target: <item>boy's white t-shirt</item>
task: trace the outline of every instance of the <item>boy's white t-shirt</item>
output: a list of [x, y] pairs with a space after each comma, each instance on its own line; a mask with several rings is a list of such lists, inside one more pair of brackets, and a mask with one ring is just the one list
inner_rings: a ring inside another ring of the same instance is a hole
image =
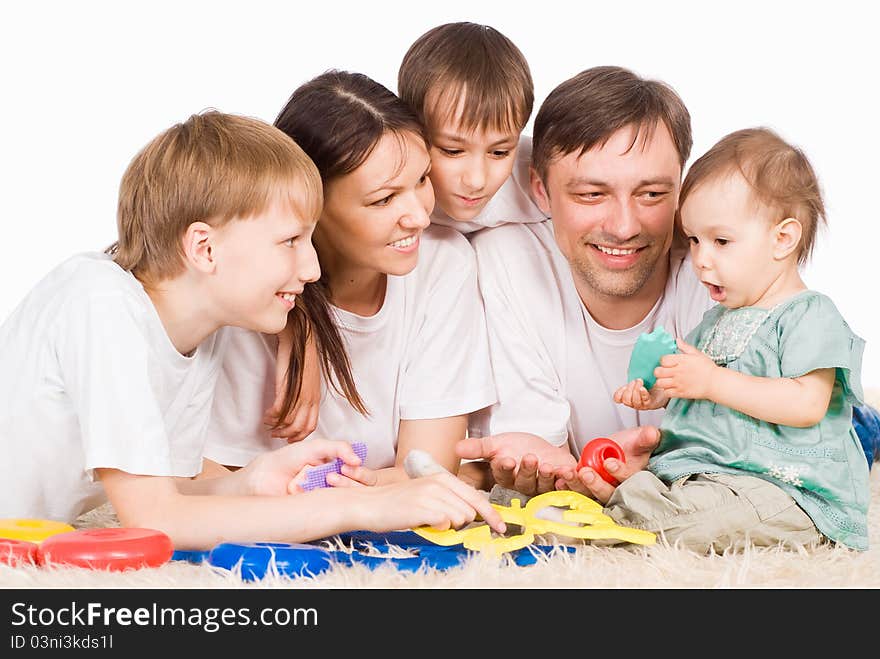
[[532, 137], [527, 135], [520, 135], [514, 166], [511, 174], [479, 214], [470, 221], [458, 221], [453, 219], [437, 205], [431, 215], [431, 223], [451, 227], [464, 234], [469, 234], [484, 228], [497, 226], [508, 223], [524, 223], [544, 221], [548, 218], [533, 201], [530, 194], [530, 177], [529, 170], [532, 152]]
[[[465, 237], [449, 228], [430, 226], [422, 233], [418, 266], [405, 276], [387, 276], [387, 289], [381, 309], [369, 318], [333, 307], [346, 347], [358, 391], [371, 415], [364, 418], [339, 394], [323, 382], [317, 429], [309, 436], [367, 443], [367, 466], [376, 469], [394, 466], [399, 424], [403, 419], [433, 419], [467, 414], [496, 402], [483, 309], [477, 284], [475, 257]], [[206, 456], [227, 466], [245, 464], [257, 454], [287, 444], [284, 438], [272, 438], [261, 417], [273, 401], [276, 339], [251, 332], [233, 331], [216, 392]]]
[[599, 325], [590, 315], [578, 295], [567, 260], [558, 249], [551, 221], [503, 226], [477, 233], [471, 241], [477, 257], [479, 278], [486, 314], [498, 400], [490, 409], [472, 416], [470, 434], [482, 436], [508, 431], [534, 432], [556, 446], [567, 443], [576, 457], [588, 440], [639, 425], [658, 425], [665, 410], [637, 411], [612, 401], [613, 391], [626, 383], [630, 355], [639, 335], [662, 325], [672, 336], [683, 337], [698, 323], [712, 302], [693, 271], [687, 249], [670, 253], [670, 269], [665, 292], [640, 324], [626, 330], [609, 330]]
[[102, 253], [84, 253], [65, 260], [36, 285], [0, 327], [0, 437], [4, 447], [4, 458], [0, 463], [0, 517], [50, 519], [68, 522], [107, 500], [93, 473], [95, 468], [111, 468], [142, 475], [188, 477], [200, 472], [203, 446], [224, 339], [221, 331], [207, 338], [190, 357], [181, 355], [172, 344], [151, 301], [138, 280]]

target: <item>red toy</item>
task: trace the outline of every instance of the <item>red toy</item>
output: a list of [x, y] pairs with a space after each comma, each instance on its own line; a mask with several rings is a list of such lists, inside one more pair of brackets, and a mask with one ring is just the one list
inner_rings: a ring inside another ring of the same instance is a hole
[[169, 561], [174, 550], [170, 537], [157, 530], [141, 528], [98, 528], [78, 530], [53, 536], [43, 541], [38, 550], [38, 561], [46, 565], [65, 565], [119, 571], [131, 568], [157, 567]]
[[37, 552], [38, 546], [36, 543], [15, 539], [0, 538], [0, 564], [4, 564], [15, 566], [26, 564], [35, 564], [37, 560]]
[[620, 485], [618, 481], [606, 471], [603, 465], [605, 460], [609, 458], [615, 458], [625, 463], [625, 457], [623, 452], [619, 445], [611, 439], [603, 437], [599, 437], [592, 440], [585, 445], [582, 451], [577, 467], [577, 472], [584, 467], [589, 467], [595, 471], [603, 480], [614, 486]]

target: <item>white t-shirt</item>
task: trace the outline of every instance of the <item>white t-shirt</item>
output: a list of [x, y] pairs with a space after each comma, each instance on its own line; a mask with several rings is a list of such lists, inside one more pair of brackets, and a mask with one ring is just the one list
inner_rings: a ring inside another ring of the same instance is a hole
[[484, 228], [497, 226], [508, 223], [524, 223], [544, 221], [547, 217], [534, 202], [530, 195], [530, 180], [529, 169], [532, 151], [532, 137], [523, 134], [520, 138], [513, 168], [511, 174], [479, 214], [470, 221], [455, 221], [437, 205], [431, 216], [431, 223], [451, 227], [464, 234], [469, 234]]
[[589, 440], [626, 428], [659, 424], [663, 410], [640, 412], [614, 402], [612, 393], [626, 382], [630, 354], [639, 335], [661, 325], [672, 335], [684, 337], [713, 303], [692, 270], [688, 251], [670, 254], [670, 272], [665, 292], [647, 315], [637, 326], [623, 330], [609, 330], [599, 325], [589, 314], [576, 291], [569, 264], [556, 245], [551, 220], [546, 222], [503, 226], [479, 233], [471, 240], [477, 256], [479, 279], [487, 318], [493, 367], [499, 401], [489, 410], [471, 418], [471, 435], [487, 435], [507, 431], [521, 431], [537, 434], [556, 446], [567, 442], [575, 456]]
[[56, 267], [29, 293], [0, 328], [0, 435], [4, 456], [0, 464], [0, 517], [53, 519], [67, 522], [107, 500], [99, 483], [93, 480], [94, 468], [114, 468], [134, 474], [189, 477], [200, 471], [203, 446], [223, 341], [220, 331], [205, 340], [189, 358], [175, 350], [151, 301], [138, 280], [102, 253], [76, 255]]
[[[464, 415], [496, 402], [484, 316], [477, 283], [475, 258], [466, 238], [449, 228], [430, 226], [422, 233], [418, 266], [406, 276], [388, 276], [385, 298], [380, 311], [368, 318], [333, 307], [349, 356], [357, 388], [371, 416], [364, 417], [324, 382], [316, 431], [309, 435], [367, 443], [367, 466], [378, 469], [394, 465], [399, 424], [402, 419], [428, 419]], [[252, 332], [234, 331], [217, 389], [206, 456], [227, 466], [245, 464], [261, 452], [287, 444], [284, 438], [272, 438], [260, 419], [273, 400], [275, 340]]]

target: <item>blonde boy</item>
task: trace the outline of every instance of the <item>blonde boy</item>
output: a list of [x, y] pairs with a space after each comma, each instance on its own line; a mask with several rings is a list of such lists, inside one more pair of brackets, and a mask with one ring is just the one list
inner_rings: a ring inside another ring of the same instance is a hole
[[[492, 514], [479, 494], [453, 479], [404, 483], [401, 488], [331, 489], [293, 496], [295, 477], [305, 466], [339, 457], [351, 465], [360, 462], [346, 443], [323, 441], [294, 445], [263, 456], [236, 472], [212, 479], [192, 480], [200, 471], [215, 383], [233, 326], [266, 333], [281, 332], [305, 284], [320, 275], [310, 238], [323, 202], [319, 172], [299, 147], [282, 132], [261, 121], [212, 111], [193, 116], [156, 137], [131, 161], [120, 186], [118, 213], [119, 241], [106, 253], [76, 254], [47, 274], [0, 327], [0, 435], [5, 457], [0, 464], [0, 517], [41, 518], [68, 521], [109, 499], [123, 525], [162, 529], [180, 549], [208, 549], [221, 540], [302, 541], [356, 528], [395, 529], [425, 523], [446, 526], [464, 522], [461, 510]], [[454, 505], [437, 501], [451, 488], [458, 496]]]
[[511, 222], [537, 222], [547, 218], [533, 201], [529, 191], [529, 169], [531, 157], [531, 138], [522, 134], [531, 114], [534, 100], [533, 84], [528, 64], [520, 50], [505, 36], [490, 26], [460, 22], [441, 25], [430, 30], [414, 42], [404, 57], [398, 73], [398, 93], [416, 112], [428, 130], [431, 159], [430, 179], [437, 199], [431, 222], [453, 227], [465, 234], [484, 228]]

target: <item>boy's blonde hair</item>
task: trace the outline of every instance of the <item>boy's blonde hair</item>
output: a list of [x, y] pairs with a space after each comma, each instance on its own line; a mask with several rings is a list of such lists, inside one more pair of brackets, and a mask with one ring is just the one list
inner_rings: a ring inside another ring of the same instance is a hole
[[[403, 59], [398, 74], [398, 93], [428, 128], [458, 119], [462, 130], [469, 131], [486, 128], [519, 133], [523, 130], [531, 114], [534, 101], [534, 87], [528, 63], [522, 53], [508, 38], [492, 27], [468, 22], [457, 22], [438, 26], [425, 33], [412, 44]], [[464, 103], [460, 117], [455, 116], [463, 97]], [[435, 108], [442, 108], [441, 113], [436, 115]], [[433, 106], [428, 113], [427, 103]]]
[[191, 222], [202, 221], [212, 226], [221, 226], [233, 218], [247, 218], [261, 213], [274, 201], [280, 199], [301, 217], [310, 221], [319, 218], [323, 202], [321, 179], [316, 166], [292, 139], [270, 124], [257, 119], [210, 110], [194, 115], [164, 131], [144, 147], [130, 163], [121, 180], [117, 211], [118, 241], [107, 250], [122, 268], [129, 270], [145, 284], [152, 284], [179, 275], [184, 270], [182, 238]]
[[[798, 263], [805, 263], [812, 253], [819, 224], [826, 222], [824, 204], [817, 176], [803, 151], [791, 145], [770, 129], [760, 127], [736, 131], [724, 137], [691, 165], [682, 185], [679, 200], [679, 209], [694, 189], [704, 182], [737, 173], [741, 175], [754, 191], [756, 200], [775, 210], [778, 222], [788, 218], [796, 218], [802, 226], [802, 236], [798, 254]], [[676, 218], [677, 227], [681, 229], [681, 218], [678, 212]]]

